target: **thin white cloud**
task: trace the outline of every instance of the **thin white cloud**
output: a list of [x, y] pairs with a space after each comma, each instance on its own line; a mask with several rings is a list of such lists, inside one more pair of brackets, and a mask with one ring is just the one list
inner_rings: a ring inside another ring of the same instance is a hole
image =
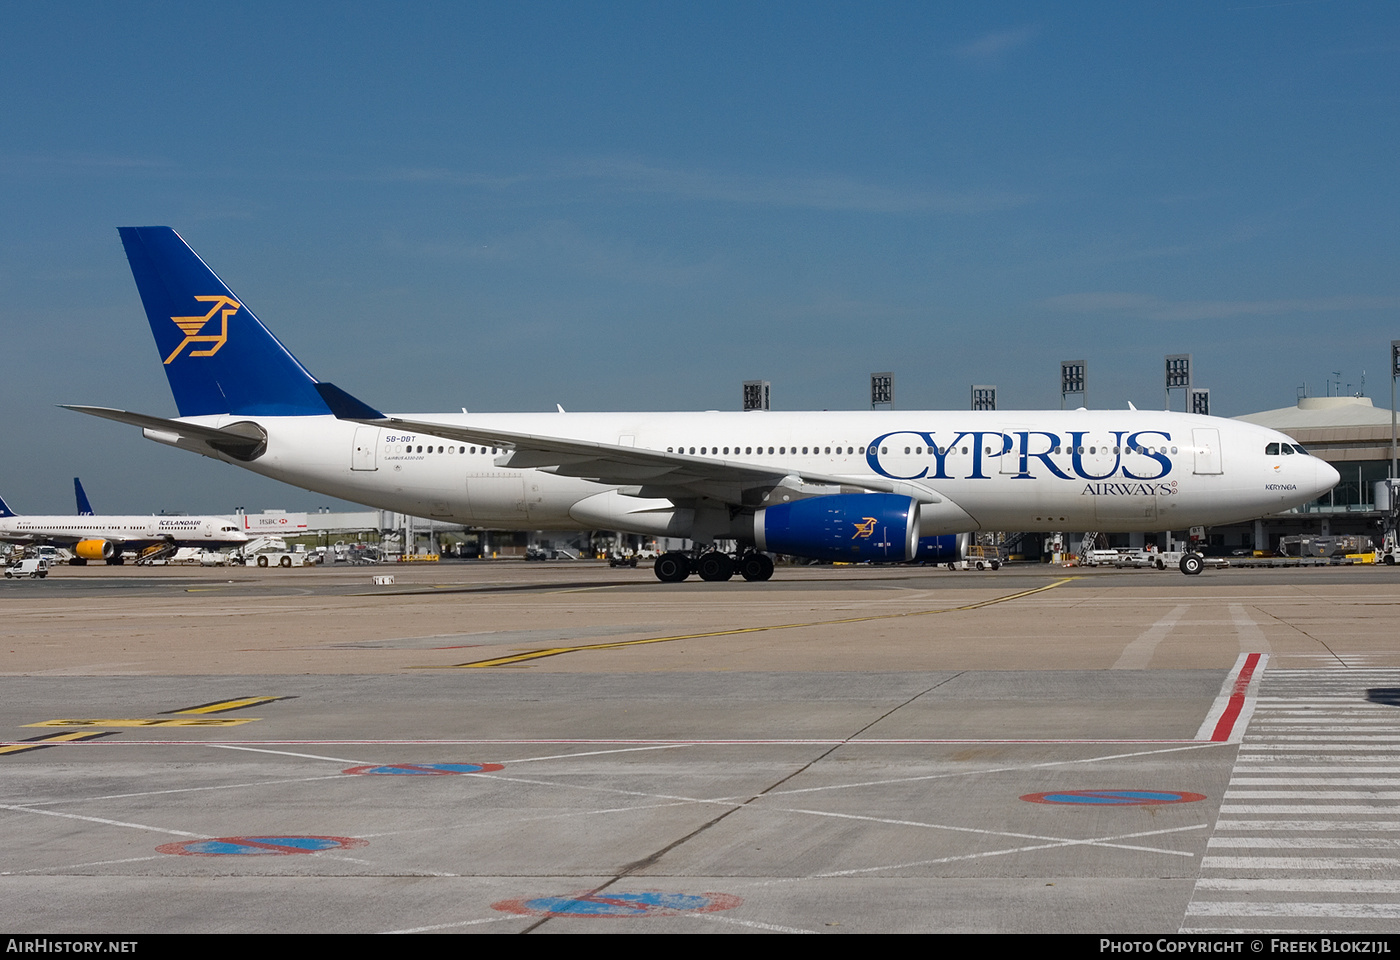
[[1028, 195], [995, 190], [975, 189], [955, 190], [893, 187], [836, 176], [769, 177], [660, 166], [631, 159], [601, 158], [569, 162], [544, 173], [495, 176], [437, 168], [406, 168], [384, 173], [380, 179], [440, 183], [494, 190], [502, 190], [546, 184], [591, 184], [596, 190], [624, 194], [647, 194], [681, 199], [781, 207], [873, 213], [918, 214], [924, 213], [975, 214], [1012, 209], [1032, 202]]
[[1028, 25], [1012, 29], [990, 32], [955, 49], [954, 53], [958, 58], [966, 61], [985, 62], [997, 60], [1012, 51], [1028, 44], [1038, 31], [1036, 27]]
[[1114, 313], [1136, 318], [1171, 321], [1221, 320], [1246, 316], [1275, 316], [1295, 314], [1321, 314], [1400, 309], [1400, 296], [1379, 297], [1346, 295], [1316, 298], [1230, 301], [1226, 300], [1199, 300], [1171, 301], [1156, 296], [1121, 292], [1085, 292], [1049, 298], [1042, 303], [1052, 310], [1069, 313]]
[[511, 233], [493, 236], [483, 243], [466, 243], [450, 240], [423, 240], [405, 241], [397, 237], [387, 238], [386, 245], [392, 250], [435, 259], [462, 261], [496, 267], [508, 267], [523, 264], [539, 267], [544, 265], [554, 272], [571, 272], [590, 277], [633, 283], [644, 283], [682, 287], [714, 279], [722, 266], [714, 260], [687, 261], [635, 242], [623, 242], [585, 232], [569, 221], [554, 220]]

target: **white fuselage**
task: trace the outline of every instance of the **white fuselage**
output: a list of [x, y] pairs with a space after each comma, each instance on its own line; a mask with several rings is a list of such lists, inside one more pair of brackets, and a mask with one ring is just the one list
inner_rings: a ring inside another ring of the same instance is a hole
[[[1238, 421], [1169, 412], [1073, 411], [917, 412], [426, 414], [403, 419], [586, 441], [749, 464], [849, 478], [884, 478], [934, 495], [919, 508], [922, 535], [989, 530], [1172, 530], [1246, 520], [1296, 507], [1323, 494], [1337, 482], [1337, 471], [1319, 459], [1302, 453], [1265, 451], [1292, 440], [1272, 430]], [[322, 417], [227, 416], [189, 418], [188, 422], [215, 427], [253, 420], [267, 432], [266, 452], [251, 462], [219, 458], [289, 484], [388, 510], [485, 527], [525, 529], [609, 529], [690, 537], [695, 503], [641, 496], [642, 488], [560, 475], [547, 469], [509, 467], [507, 450]], [[147, 428], [148, 438], [212, 455], [194, 442]], [[711, 495], [716, 503], [749, 504], [737, 485], [731, 495]]]
[[26, 516], [0, 517], [0, 540], [32, 542], [75, 543], [86, 540], [104, 540], [120, 544], [171, 542], [181, 545], [196, 545], [204, 543], [243, 543], [248, 539], [234, 518], [202, 516]]

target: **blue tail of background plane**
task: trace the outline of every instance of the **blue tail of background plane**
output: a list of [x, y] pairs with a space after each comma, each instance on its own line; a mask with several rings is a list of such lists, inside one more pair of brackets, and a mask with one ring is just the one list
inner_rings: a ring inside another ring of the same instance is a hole
[[316, 380], [170, 227], [154, 226], [118, 228], [181, 417], [226, 414], [250, 415], [327, 415], [330, 411], [316, 390]]
[[74, 482], [75, 497], [78, 515], [83, 516], [93, 516], [94, 512], [87, 497], [79, 479], [75, 477]]
[[0, 518], [17, 516], [7, 505], [1, 498], [0, 501]]

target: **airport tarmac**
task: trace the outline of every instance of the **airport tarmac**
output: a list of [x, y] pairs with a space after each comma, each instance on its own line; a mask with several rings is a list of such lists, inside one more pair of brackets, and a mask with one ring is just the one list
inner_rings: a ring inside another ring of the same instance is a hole
[[0, 582], [0, 928], [12, 933], [295, 932], [1041, 932], [1166, 934], [1197, 931], [1393, 933], [1400, 927], [1400, 652], [1400, 573], [1386, 567], [1170, 572], [1013, 567], [977, 575], [930, 568], [781, 568], [770, 583], [658, 584], [649, 572], [589, 564], [496, 562], [296, 569], [58, 568], [45, 581]]

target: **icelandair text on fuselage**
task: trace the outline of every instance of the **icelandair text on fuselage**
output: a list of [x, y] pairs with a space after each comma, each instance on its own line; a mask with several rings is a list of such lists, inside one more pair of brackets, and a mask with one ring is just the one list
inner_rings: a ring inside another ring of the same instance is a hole
[[9, 938], [6, 945], [6, 953], [136, 953], [138, 941], [77, 940], [41, 938]]
[[1109, 938], [1100, 938], [1100, 953], [1164, 953], [1168, 954], [1237, 953], [1340, 953], [1391, 954], [1390, 942], [1385, 940], [1341, 940], [1329, 938], [1287, 939], [1278, 938], [1245, 940], [1205, 940], [1162, 938], [1155, 940], [1120, 940]]

